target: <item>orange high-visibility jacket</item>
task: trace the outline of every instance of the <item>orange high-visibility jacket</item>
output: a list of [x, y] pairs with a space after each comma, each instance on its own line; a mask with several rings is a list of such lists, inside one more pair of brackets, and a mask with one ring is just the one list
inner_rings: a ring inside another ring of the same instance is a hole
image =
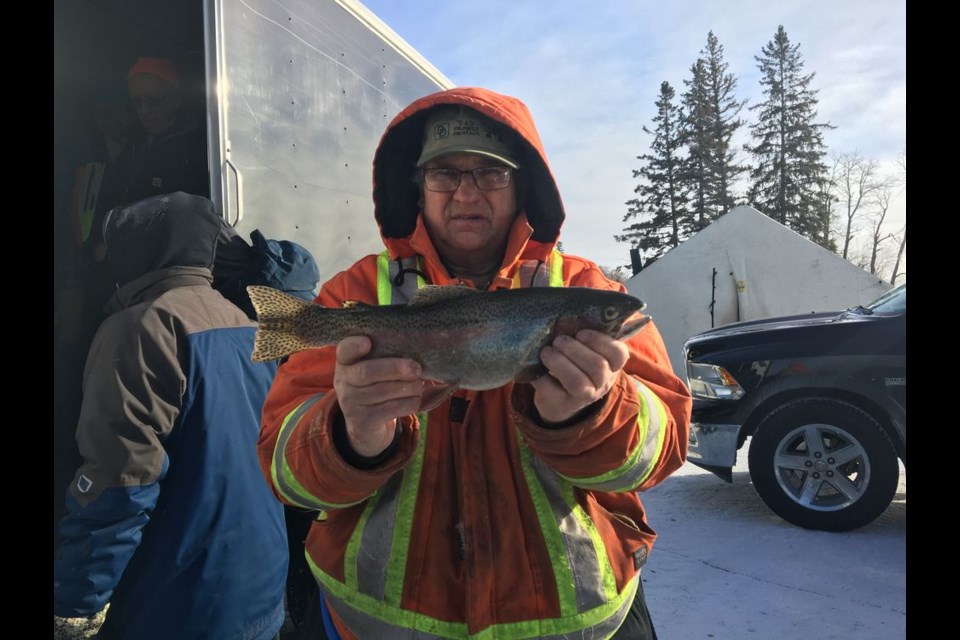
[[[512, 383], [491, 391], [459, 391], [429, 413], [405, 416], [394, 451], [374, 470], [361, 470], [344, 461], [333, 443], [333, 424], [341, 417], [333, 385], [335, 347], [296, 352], [280, 369], [265, 404], [259, 450], [262, 468], [278, 497], [286, 503], [322, 511], [307, 538], [307, 556], [339, 632], [347, 638], [554, 638], [609, 637], [619, 627], [636, 594], [640, 569], [655, 538], [637, 493], [658, 484], [686, 461], [691, 399], [683, 382], [674, 374], [659, 332], [652, 322], [627, 341], [631, 356], [615, 385], [596, 410], [575, 425], [549, 430], [531, 419], [532, 386]], [[427, 110], [439, 104], [464, 104], [504, 124], [517, 133], [525, 206], [514, 222], [501, 271], [490, 287], [526, 286], [520, 271], [547, 273], [547, 284], [624, 290], [623, 286], [606, 278], [593, 262], [554, 251], [565, 213], [531, 116], [521, 101], [482, 89], [458, 88], [421, 98], [398, 115], [386, 130], [374, 158], [374, 211], [387, 251], [367, 256], [325, 283], [315, 303], [340, 308], [345, 300], [377, 305], [396, 302], [399, 283], [388, 271], [391, 264], [415, 263], [425, 282], [440, 285], [456, 284], [441, 262], [423, 224], [413, 176]]]

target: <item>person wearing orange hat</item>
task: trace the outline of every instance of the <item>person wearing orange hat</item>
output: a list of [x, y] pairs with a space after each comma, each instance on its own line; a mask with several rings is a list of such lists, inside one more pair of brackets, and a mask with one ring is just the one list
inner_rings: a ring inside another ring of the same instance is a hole
[[168, 60], [160, 58], [139, 58], [129, 71], [127, 77], [131, 100], [144, 130], [151, 136], [159, 135], [170, 129], [175, 123], [177, 113], [182, 101], [177, 73], [172, 63]]
[[89, 327], [87, 332], [90, 336], [103, 319], [102, 307], [112, 294], [113, 286], [107, 277], [103, 264], [104, 250], [101, 226], [106, 213], [114, 207], [130, 204], [143, 198], [180, 191], [209, 198], [210, 190], [205, 133], [198, 118], [191, 118], [184, 108], [180, 77], [173, 62], [165, 58], [141, 57], [129, 69], [127, 75], [128, 92], [142, 130], [133, 134], [115, 160], [107, 165], [95, 211], [85, 243], [85, 249], [90, 264], [85, 304]]
[[143, 130], [141, 135], [133, 137], [127, 147], [107, 170], [89, 242], [96, 253], [100, 247], [100, 221], [110, 208], [131, 203], [145, 197], [180, 191], [196, 195], [209, 196], [210, 189], [207, 162], [206, 138], [198, 120], [185, 113], [180, 78], [173, 62], [165, 58], [141, 57], [128, 69], [127, 82], [130, 99]]

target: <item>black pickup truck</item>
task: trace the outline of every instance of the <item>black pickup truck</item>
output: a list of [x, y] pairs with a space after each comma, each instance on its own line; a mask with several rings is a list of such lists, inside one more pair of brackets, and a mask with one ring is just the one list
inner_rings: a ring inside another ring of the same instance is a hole
[[738, 450], [750, 439], [748, 458], [750, 477], [761, 499], [779, 516], [800, 527], [842, 532], [869, 524], [886, 509], [895, 495], [899, 481], [900, 459], [906, 466], [906, 286], [904, 282], [865, 307], [859, 306], [840, 312], [774, 318], [731, 324], [689, 338], [684, 346], [688, 381], [694, 400], [688, 460], [730, 482]]

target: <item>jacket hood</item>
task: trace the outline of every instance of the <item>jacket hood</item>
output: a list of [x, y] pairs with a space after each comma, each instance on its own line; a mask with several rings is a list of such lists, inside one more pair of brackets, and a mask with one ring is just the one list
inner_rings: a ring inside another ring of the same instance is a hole
[[551, 245], [556, 242], [565, 214], [557, 186], [548, 165], [541, 141], [529, 110], [520, 100], [485, 89], [462, 87], [431, 94], [418, 99], [398, 114], [388, 126], [382, 137], [374, 158], [373, 183], [374, 214], [383, 238], [388, 247], [396, 248], [398, 239], [406, 238], [414, 231], [420, 209], [418, 188], [414, 180], [417, 160], [421, 154], [423, 133], [428, 112], [441, 105], [462, 105], [473, 109], [505, 126], [513, 137], [509, 142], [517, 151], [519, 169], [524, 185], [524, 209], [527, 220], [533, 230], [532, 240]]
[[246, 290], [248, 285], [258, 285], [272, 287], [308, 301], [313, 301], [320, 278], [319, 266], [314, 257], [305, 247], [292, 241], [267, 239], [258, 228], [250, 233], [252, 245], [243, 240], [226, 221], [221, 220], [221, 225], [213, 270], [213, 286], [225, 297], [238, 306], [252, 319], [256, 319], [256, 312]]
[[212, 202], [208, 198], [177, 192], [143, 199], [132, 204], [112, 209], [105, 217], [103, 228], [107, 264], [116, 283], [121, 286], [153, 271], [175, 267], [199, 267], [212, 270], [220, 228], [220, 218], [216, 213]]

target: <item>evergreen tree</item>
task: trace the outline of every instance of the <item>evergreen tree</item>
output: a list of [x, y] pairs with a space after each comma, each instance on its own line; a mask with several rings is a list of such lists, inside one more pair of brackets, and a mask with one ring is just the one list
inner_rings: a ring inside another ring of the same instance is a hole
[[668, 82], [664, 81], [656, 104], [657, 114], [652, 121], [656, 124], [654, 132], [643, 126], [643, 131], [654, 136], [650, 153], [637, 158], [646, 163], [641, 169], [633, 171], [633, 177], [643, 179], [634, 190], [638, 197], [627, 202], [628, 210], [622, 221], [626, 222], [636, 217], [637, 221], [624, 228], [624, 234], [614, 236], [618, 242], [628, 242], [649, 259], [656, 258], [677, 245], [689, 235], [688, 188], [682, 178], [687, 171], [687, 162], [681, 152], [683, 141], [682, 131], [683, 113], [681, 108], [674, 104], [675, 91]]
[[727, 72], [728, 65], [723, 61], [723, 48], [711, 30], [705, 47], [691, 70], [691, 79], [683, 81], [688, 86], [682, 100], [686, 116], [684, 129], [689, 153], [689, 179], [692, 196], [692, 232], [698, 231], [734, 207], [737, 200], [733, 193], [733, 184], [747, 168], [736, 163], [735, 150], [731, 144], [732, 136], [744, 123], [737, 117], [744, 103], [735, 99], [736, 78]]
[[712, 206], [713, 176], [711, 170], [714, 164], [712, 155], [716, 152], [712, 126], [705, 63], [699, 58], [691, 67], [691, 79], [684, 81], [688, 88], [682, 97], [684, 116], [681, 137], [688, 151], [687, 173], [681, 178], [686, 182], [691, 195], [691, 233], [695, 233], [705, 227], [719, 215], [717, 210]]
[[762, 56], [754, 56], [762, 75], [761, 82], [766, 100], [749, 108], [759, 111], [758, 121], [749, 128], [756, 144], [745, 146], [755, 159], [755, 166], [751, 173], [752, 182], [747, 198], [756, 208], [813, 241], [823, 243], [828, 237], [828, 228], [824, 227], [830, 216], [823, 211], [824, 201], [821, 192], [829, 168], [822, 162], [826, 152], [821, 132], [832, 125], [815, 123], [817, 100], [816, 91], [809, 88], [815, 73], [803, 74], [803, 64], [798, 45], [791, 45], [782, 24], [773, 39], [762, 50]]
[[738, 116], [746, 101], [736, 101], [735, 94], [737, 80], [734, 75], [727, 72], [728, 66], [723, 57], [724, 48], [710, 30], [706, 47], [701, 53], [705, 71], [705, 77], [708, 100], [708, 116], [713, 144], [713, 150], [709, 157], [711, 163], [709, 171], [712, 178], [709, 203], [717, 212], [718, 216], [726, 213], [736, 205], [737, 201], [733, 185], [741, 175], [749, 168], [736, 162], [736, 150], [731, 144], [733, 135], [745, 124]]

